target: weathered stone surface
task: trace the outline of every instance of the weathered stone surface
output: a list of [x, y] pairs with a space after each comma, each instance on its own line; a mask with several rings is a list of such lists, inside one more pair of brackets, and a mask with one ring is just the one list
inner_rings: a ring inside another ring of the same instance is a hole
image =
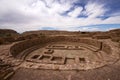
[[0, 59], [0, 80], [6, 80], [10, 79], [10, 78], [14, 73], [14, 71], [10, 64], [8, 64], [4, 62]]

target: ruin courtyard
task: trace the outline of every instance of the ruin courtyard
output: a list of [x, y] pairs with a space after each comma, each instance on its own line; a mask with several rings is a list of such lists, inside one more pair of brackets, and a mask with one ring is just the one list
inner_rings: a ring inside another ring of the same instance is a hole
[[5, 37], [0, 37], [0, 80], [120, 80], [120, 33], [120, 29], [115, 29], [117, 30], [112, 30], [104, 32], [77, 32], [57, 31], [35, 31], [25, 32], [21, 34], [11, 30], [2, 30], [1, 29], [0, 34]]

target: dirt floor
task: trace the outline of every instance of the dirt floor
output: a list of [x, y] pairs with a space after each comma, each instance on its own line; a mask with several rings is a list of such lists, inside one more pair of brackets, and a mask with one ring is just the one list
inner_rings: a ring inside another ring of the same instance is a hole
[[90, 70], [84, 71], [66, 71], [50, 70], [45, 70], [29, 69], [21, 68], [17, 71], [16, 71], [15, 75], [10, 79], [13, 80], [120, 80], [120, 61], [119, 61], [113, 65], [108, 66], [97, 69]]
[[[106, 66], [106, 65], [102, 67], [90, 70], [85, 70], [87, 71], [81, 70], [68, 70], [70, 69], [66, 70], [55, 70], [51, 69], [53, 70], [49, 69], [50, 70], [46, 69], [47, 70], [43, 69], [33, 68], [28, 68], [22, 67], [16, 70], [14, 75], [12, 76], [10, 80], [120, 80], [120, 60], [119, 60], [113, 64], [109, 65]], [[5, 45], [1, 47], [1, 49], [4, 48], [3, 52], [1, 53], [4, 53], [4, 51], [7, 52], [4, 50], [8, 50], [8, 49], [10, 46], [11, 45], [7, 46], [9, 45]], [[39, 52], [39, 49], [35, 51], [33, 51], [33, 53], [37, 51]]]

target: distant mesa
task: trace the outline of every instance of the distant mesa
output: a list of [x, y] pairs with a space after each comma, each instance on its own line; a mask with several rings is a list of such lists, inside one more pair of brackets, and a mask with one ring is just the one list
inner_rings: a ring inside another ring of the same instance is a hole
[[18, 41], [29, 39], [38, 38], [48, 36], [69, 36], [80, 37], [84, 38], [82, 37], [88, 37], [88, 38], [90, 37], [94, 39], [111, 39], [112, 41], [119, 42], [120, 40], [120, 29], [115, 29], [108, 31], [105, 32], [97, 31], [90, 32], [86, 31], [88, 32], [82, 31], [74, 31], [72, 32], [68, 31], [64, 31], [50, 30], [46, 30], [32, 31], [28, 31], [21, 33], [22, 34], [16, 32], [16, 31], [9, 29], [0, 29], [0, 44], [5, 44], [13, 42]]

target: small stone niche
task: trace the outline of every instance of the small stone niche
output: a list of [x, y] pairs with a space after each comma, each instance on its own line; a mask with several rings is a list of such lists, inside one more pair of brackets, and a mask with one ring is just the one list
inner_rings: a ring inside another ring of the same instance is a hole
[[62, 59], [62, 57], [55, 57], [55, 55], [52, 59], [52, 61], [61, 61]]
[[48, 60], [52, 57], [48, 55], [47, 55], [43, 55], [38, 59], [41, 60]]
[[85, 58], [79, 58], [80, 63], [85, 63], [86, 62]]
[[47, 54], [51, 54], [55, 52], [54, 51], [53, 49], [49, 49], [43, 53]]
[[75, 49], [78, 49], [79, 47], [80, 46], [75, 46]]
[[31, 57], [33, 58], [31, 59], [36, 59], [41, 55], [35, 55]]
[[67, 49], [73, 49], [73, 46], [67, 46]]
[[75, 62], [75, 58], [68, 58], [67, 56], [65, 63], [68, 64], [74, 64]]
[[51, 47], [55, 48], [64, 48], [66, 46], [58, 46], [57, 47], [56, 45]]

